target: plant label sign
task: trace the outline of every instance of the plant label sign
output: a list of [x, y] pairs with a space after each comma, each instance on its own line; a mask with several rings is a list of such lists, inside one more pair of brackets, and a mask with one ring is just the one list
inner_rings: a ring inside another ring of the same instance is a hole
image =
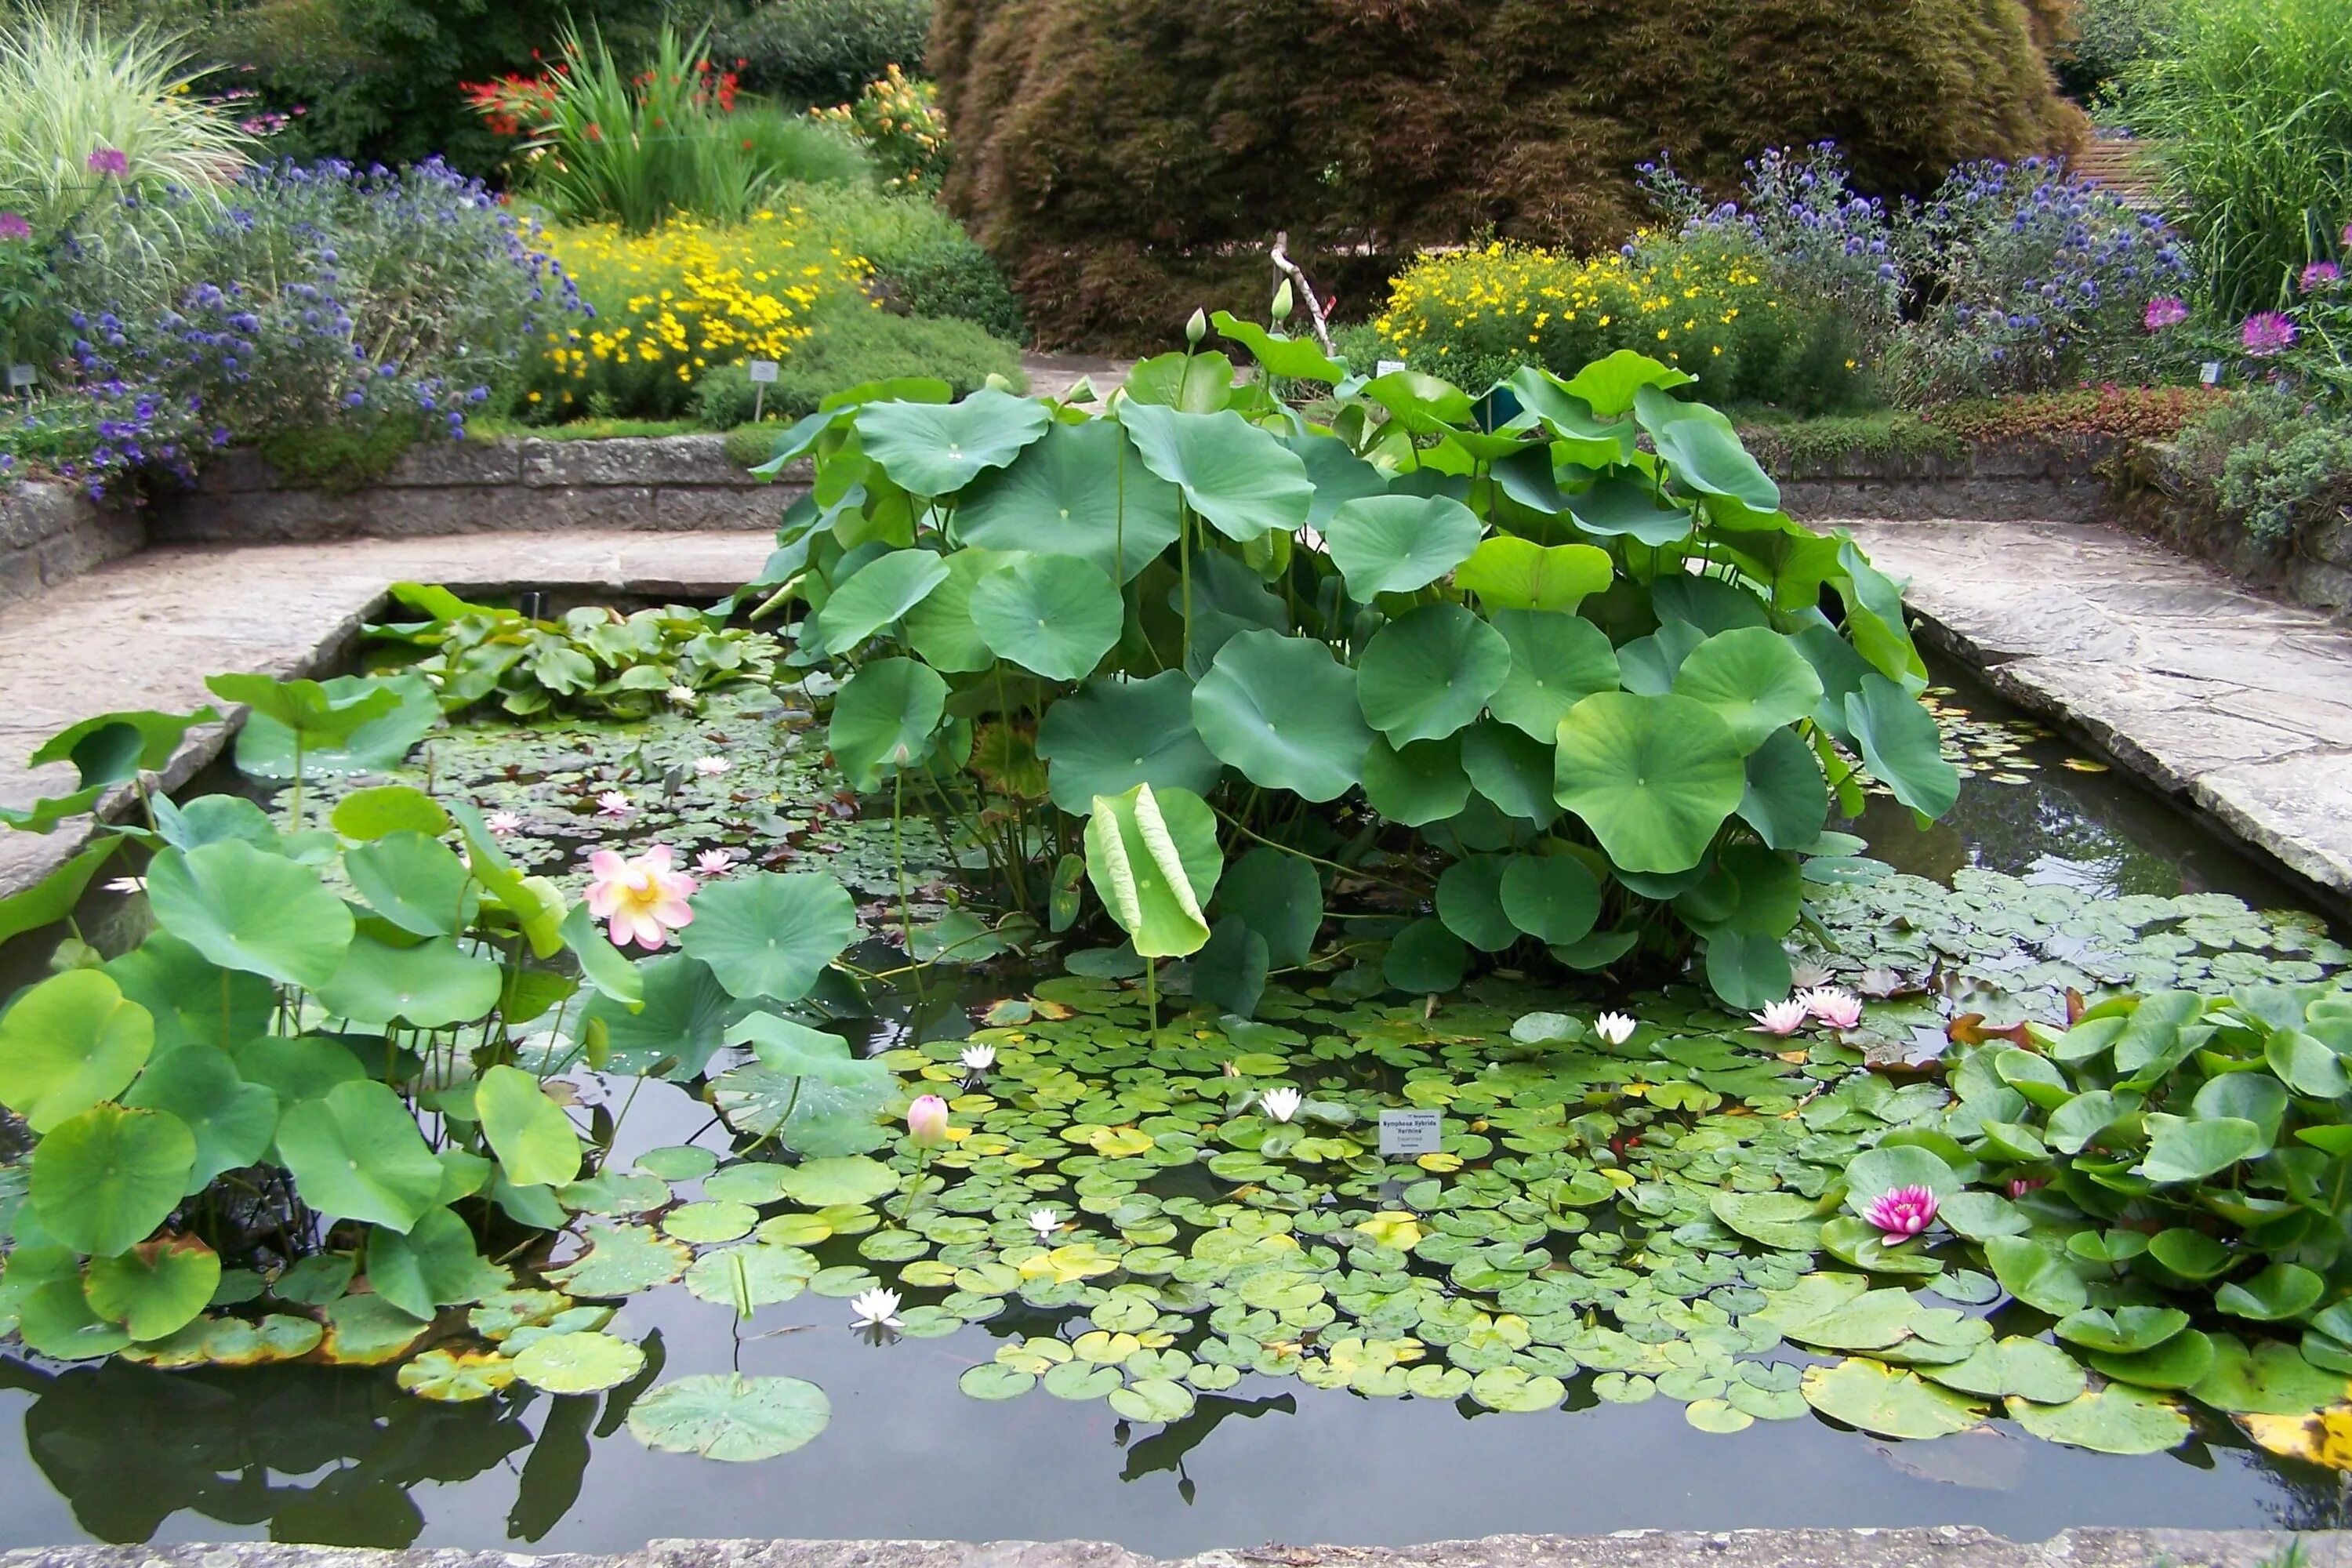
[[750, 381], [755, 384], [772, 384], [777, 381], [779, 373], [779, 362], [764, 359], [753, 359], [747, 362], [747, 371]]
[[2217, 385], [2221, 380], [2224, 368], [2221, 361], [2204, 362], [2201, 367], [2200, 377], [2202, 384], [2209, 386]]
[[1443, 1115], [1435, 1110], [1382, 1110], [1379, 1116], [1379, 1152], [1383, 1155], [1418, 1155], [1441, 1152], [1443, 1132]]
[[37, 374], [35, 365], [28, 363], [13, 363], [6, 366], [6, 384], [11, 391], [29, 387], [35, 384], [37, 379]]

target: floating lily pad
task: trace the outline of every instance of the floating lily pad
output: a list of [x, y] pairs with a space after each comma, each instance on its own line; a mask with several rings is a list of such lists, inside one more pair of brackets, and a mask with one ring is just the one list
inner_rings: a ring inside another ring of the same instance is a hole
[[551, 1394], [572, 1394], [598, 1393], [627, 1382], [643, 1371], [646, 1355], [640, 1346], [601, 1331], [559, 1333], [537, 1340], [515, 1355], [510, 1364], [512, 1376]]
[[2013, 1396], [2008, 1403], [2008, 1414], [2030, 1433], [2045, 1439], [2105, 1453], [2128, 1455], [2158, 1453], [2177, 1447], [2190, 1435], [2191, 1424], [2183, 1411], [2159, 1394], [2121, 1384], [2113, 1384], [2062, 1404], [2039, 1404]]
[[792, 1377], [753, 1377], [737, 1373], [691, 1375], [655, 1388], [632, 1405], [626, 1421], [631, 1433], [648, 1447], [732, 1462], [748, 1462], [774, 1458], [800, 1447], [818, 1436], [828, 1423], [832, 1408], [823, 1390], [814, 1384]]
[[1808, 1368], [1803, 1375], [1802, 1394], [1816, 1411], [1853, 1426], [1885, 1436], [1923, 1438], [1948, 1436], [1979, 1425], [1986, 1410], [1961, 1394], [1937, 1387], [1913, 1373], [1896, 1371], [1874, 1361], [1850, 1358], [1832, 1366]]
[[436, 1348], [401, 1365], [395, 1378], [401, 1390], [435, 1402], [458, 1404], [485, 1400], [510, 1386], [516, 1376], [514, 1363], [493, 1352], [467, 1352]]
[[688, 1247], [644, 1226], [589, 1226], [584, 1234], [590, 1250], [572, 1263], [548, 1272], [547, 1279], [576, 1297], [606, 1299], [625, 1297], [677, 1280], [692, 1258]]

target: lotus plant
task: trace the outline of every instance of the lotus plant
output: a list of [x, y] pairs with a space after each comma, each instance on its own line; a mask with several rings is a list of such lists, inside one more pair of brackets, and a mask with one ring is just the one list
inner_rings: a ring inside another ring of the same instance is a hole
[[670, 932], [690, 925], [695, 916], [688, 901], [699, 886], [694, 877], [672, 869], [673, 850], [667, 845], [655, 845], [635, 858], [626, 858], [614, 850], [598, 849], [590, 858], [592, 879], [586, 894], [590, 913], [606, 921], [609, 937], [616, 947], [625, 948], [633, 942], [650, 952], [666, 947]]

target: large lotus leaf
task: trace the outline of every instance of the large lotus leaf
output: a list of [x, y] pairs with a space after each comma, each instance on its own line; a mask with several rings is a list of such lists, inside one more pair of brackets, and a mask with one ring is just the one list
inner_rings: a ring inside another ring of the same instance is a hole
[[484, 1132], [509, 1180], [522, 1185], [560, 1184], [578, 1177], [583, 1154], [577, 1134], [563, 1110], [547, 1097], [535, 1076], [514, 1067], [500, 1065], [485, 1069], [478, 1081], [474, 1106]]
[[1460, 736], [1414, 742], [1400, 750], [1391, 747], [1385, 738], [1375, 735], [1360, 763], [1365, 796], [1374, 810], [1393, 822], [1416, 826], [1454, 817], [1463, 810], [1470, 794], [1471, 783], [1462, 764]]
[[380, 1228], [370, 1234], [367, 1249], [368, 1280], [373, 1290], [415, 1318], [431, 1319], [439, 1306], [478, 1302], [512, 1285], [511, 1271], [487, 1262], [479, 1256], [471, 1229], [450, 1207], [437, 1206], [427, 1209], [405, 1233]]
[[1900, 586], [1874, 567], [1851, 539], [1841, 537], [1837, 560], [1843, 574], [1829, 577], [1844, 601], [1847, 631], [1853, 650], [1879, 672], [1912, 691], [1926, 683], [1925, 664], [1906, 629]]
[[370, 1079], [341, 1082], [320, 1097], [285, 1108], [276, 1134], [278, 1152], [304, 1202], [324, 1215], [365, 1221], [404, 1233], [437, 1202], [444, 1180], [444, 1168], [424, 1142], [405, 1104], [390, 1088]]
[[1549, 736], [1539, 739], [1488, 718], [1474, 724], [1461, 733], [1462, 764], [1478, 795], [1507, 816], [1540, 828], [1549, 826], [1559, 816], [1560, 808], [1553, 796], [1554, 756]]
[[542, 878], [525, 876], [499, 844], [479, 810], [469, 802], [452, 799], [446, 806], [458, 825], [468, 868], [496, 903], [509, 913], [529, 942], [535, 957], [551, 958], [567, 945], [561, 931], [566, 912], [562, 896]]
[[[275, 684], [299, 698], [281, 703], [255, 702], [259, 689], [241, 685], [227, 690], [218, 683], [263, 680], [261, 677], [217, 677], [206, 684], [231, 700], [255, 704], [236, 743], [235, 757], [239, 771], [259, 778], [289, 779], [296, 777], [299, 739], [300, 772], [306, 776], [340, 775], [379, 771], [399, 763], [437, 722], [441, 710], [432, 689], [421, 675], [411, 672], [391, 677], [337, 677], [322, 683], [294, 681]], [[304, 689], [316, 685], [324, 696], [313, 703]]]
[[1706, 704], [1731, 729], [1743, 754], [1754, 752], [1769, 735], [1811, 714], [1823, 695], [1820, 678], [1787, 637], [1764, 626], [1723, 630], [1702, 642], [1684, 658], [1675, 677], [1674, 691]]
[[278, 1117], [278, 1097], [269, 1087], [245, 1081], [227, 1052], [209, 1044], [192, 1041], [152, 1062], [123, 1098], [125, 1105], [167, 1112], [187, 1126], [196, 1140], [196, 1156], [188, 1176], [187, 1193], [200, 1192], [223, 1173], [256, 1163], [270, 1147]]
[[194, 1321], [202, 1313], [221, 1280], [222, 1268], [218, 1256], [198, 1237], [165, 1235], [110, 1258], [93, 1258], [89, 1267], [85, 1289], [90, 1308], [100, 1319], [121, 1325], [134, 1342], [146, 1342], [165, 1339]]
[[237, 840], [206, 845], [185, 852], [169, 848], [154, 856], [148, 871], [149, 900], [158, 924], [223, 968], [255, 973], [283, 983], [315, 989], [333, 979], [352, 940], [353, 919], [346, 903], [325, 888], [317, 870]]
[[1274, 333], [1221, 310], [1211, 314], [1210, 322], [1219, 336], [1244, 346], [1267, 375], [1295, 380], [1309, 380], [1333, 385], [1346, 379], [1349, 372], [1346, 363], [1329, 358], [1314, 341]]
[[1627, 461], [1634, 455], [1639, 431], [1631, 420], [1597, 417], [1593, 405], [1580, 395], [1570, 393], [1567, 383], [1538, 366], [1522, 365], [1508, 380], [1506, 386], [1520, 402], [1525, 415], [1556, 438], [1547, 458], [1555, 453], [1576, 466], [1592, 469]]
[[830, 1417], [830, 1403], [817, 1385], [795, 1378], [730, 1373], [693, 1374], [656, 1388], [630, 1406], [627, 1422], [631, 1433], [648, 1447], [726, 1461], [747, 1462], [771, 1458], [801, 1447], [823, 1431]]
[[1501, 889], [1509, 857], [1484, 853], [1468, 857], [1447, 866], [1438, 880], [1434, 900], [1439, 918], [1450, 932], [1484, 952], [1498, 952], [1518, 940], [1522, 932], [1504, 909]]
[[1605, 633], [1580, 616], [1538, 610], [1504, 609], [1492, 612], [1488, 621], [1508, 645], [1511, 658], [1507, 673], [1487, 700], [1495, 716], [1549, 746], [1556, 739], [1559, 723], [1577, 702], [1594, 692], [1617, 689], [1620, 679], [1618, 658]]
[[704, 963], [681, 952], [658, 955], [635, 966], [642, 982], [642, 1005], [636, 1011], [599, 993], [590, 997], [579, 1014], [583, 1023], [599, 1023], [605, 1032], [609, 1069], [621, 1074], [661, 1076], [682, 1083], [699, 1076], [719, 1047], [724, 1032], [749, 1005], [732, 998]]
[[1475, 556], [1483, 525], [1466, 507], [1450, 498], [1381, 495], [1349, 501], [1335, 510], [1324, 530], [1326, 547], [1343, 575], [1349, 597], [1370, 605], [1378, 594], [1416, 592]]
[[1413, 608], [1375, 632], [1361, 655], [1357, 674], [1357, 697], [1365, 719], [1395, 746], [1452, 735], [1474, 720], [1510, 669], [1511, 651], [1503, 636], [1467, 609], [1450, 604], [1429, 604]]
[[1049, 790], [1055, 806], [1076, 816], [1091, 812], [1094, 796], [1121, 795], [1139, 783], [1205, 795], [1214, 787], [1224, 765], [1202, 742], [1192, 725], [1192, 682], [1180, 670], [1165, 670], [1144, 679], [1108, 678], [1093, 680], [1049, 708], [1039, 721], [1035, 750], [1048, 763]]
[[1745, 760], [1746, 785], [1738, 813], [1770, 848], [1804, 851], [1820, 838], [1829, 808], [1829, 787], [1814, 749], [1793, 729], [1779, 729], [1769, 734]]
[[711, 1100], [737, 1131], [761, 1137], [773, 1136], [787, 1147], [817, 1158], [858, 1153], [887, 1142], [876, 1121], [898, 1092], [896, 1080], [882, 1063], [854, 1056], [845, 1040], [770, 1015], [753, 1014], [728, 1032], [731, 1041], [751, 1044], [759, 1060], [721, 1076], [711, 1085]]
[[856, 906], [838, 882], [824, 873], [753, 873], [731, 877], [701, 891], [696, 900], [696, 921], [679, 935], [683, 951], [707, 965], [734, 997], [794, 1001], [806, 994], [818, 977], [857, 934]]
[[1118, 416], [1149, 470], [1180, 489], [1188, 505], [1220, 531], [1238, 542], [1254, 541], [1270, 530], [1291, 534], [1305, 524], [1314, 494], [1301, 460], [1272, 436], [1230, 410], [1192, 414], [1164, 406], [1129, 403], [1121, 407]]
[[1425, 918], [1413, 921], [1392, 940], [1383, 963], [1383, 978], [1390, 986], [1413, 995], [1437, 995], [1451, 992], [1461, 984], [1468, 957], [1465, 943], [1439, 919]]
[[928, 666], [943, 673], [972, 672], [987, 668], [995, 658], [971, 619], [971, 591], [983, 577], [1011, 563], [1013, 556], [998, 550], [967, 547], [946, 556], [947, 576], [906, 615], [904, 624], [905, 640]]
[[1640, 391], [1645, 388], [1673, 388], [1695, 383], [1697, 377], [1632, 350], [1619, 349], [1603, 358], [1587, 363], [1574, 377], [1561, 384], [1564, 391], [1585, 401], [1594, 414], [1606, 417], [1619, 416], [1633, 408]]
[[1875, 672], [1864, 677], [1861, 689], [1845, 697], [1845, 720], [1871, 774], [1887, 786], [1901, 803], [1927, 817], [1940, 817], [1957, 800], [1959, 785], [1958, 771], [1941, 753], [1941, 733], [1933, 717], [1896, 683]]
[[166, 1112], [99, 1104], [57, 1124], [33, 1147], [26, 1198], [42, 1228], [58, 1242], [85, 1255], [111, 1258], [151, 1237], [180, 1204], [197, 1152], [194, 1136], [185, 1125]]
[[2184, 1412], [2158, 1394], [2119, 1384], [2083, 1394], [2064, 1403], [2035, 1403], [2025, 1397], [2011, 1397], [2007, 1414], [2033, 1436], [2107, 1454], [2136, 1455], [2159, 1453], [2177, 1447], [2189, 1436], [2192, 1425]]
[[406, 785], [391, 784], [362, 787], [352, 791], [336, 803], [330, 816], [334, 832], [345, 839], [365, 844], [396, 832], [412, 832], [432, 838], [453, 830], [455, 824], [445, 809], [424, 791]]
[[1132, 579], [1178, 537], [1181, 497], [1177, 489], [1134, 460], [1116, 422], [1099, 419], [1071, 425], [1054, 425], [1009, 468], [980, 477], [962, 495], [954, 512], [955, 535], [964, 543], [992, 550], [1054, 552], [1086, 559], [1122, 584]]
[[929, 550], [909, 548], [891, 552], [869, 562], [835, 589], [817, 616], [824, 652], [835, 656], [845, 654], [908, 616], [950, 576], [946, 561]]
[[1232, 399], [1235, 374], [1233, 363], [1223, 352], [1171, 352], [1145, 359], [1131, 367], [1124, 385], [1124, 394], [1130, 402], [1164, 405], [1203, 415], [1226, 407]]
[[960, 490], [983, 471], [1010, 464], [1047, 431], [1051, 417], [1043, 404], [986, 387], [952, 405], [893, 401], [868, 403], [856, 414], [856, 431], [862, 451], [882, 468], [892, 482], [919, 496], [943, 496]]
[[217, 710], [206, 706], [186, 715], [146, 710], [116, 711], [89, 717], [50, 736], [26, 762], [31, 769], [59, 762], [71, 763], [77, 769], [79, 786], [110, 785], [126, 782], [140, 772], [158, 772], [167, 767], [189, 729], [220, 720]]
[[1695, 519], [1690, 509], [1659, 496], [1649, 482], [1620, 473], [1599, 478], [1588, 489], [1566, 498], [1571, 517], [1584, 531], [1605, 537], [1627, 536], [1654, 549], [1682, 541], [1690, 531]]
[[1321, 533], [1340, 507], [1351, 501], [1388, 493], [1388, 479], [1382, 472], [1349, 451], [1347, 442], [1308, 433], [1279, 437], [1284, 446], [1300, 457], [1315, 492], [1307, 522], [1308, 528]]
[[995, 655], [1055, 681], [1077, 680], [1088, 675], [1118, 640], [1124, 622], [1124, 605], [1118, 589], [1105, 574], [1085, 560], [1070, 555], [1024, 554], [975, 584], [971, 595], [970, 616], [982, 639]]
[[1320, 878], [1311, 862], [1280, 849], [1260, 847], [1241, 857], [1224, 874], [1215, 895], [1222, 911], [1235, 916], [1265, 941], [1269, 963], [1289, 968], [1306, 963], [1325, 913]]
[[396, 947], [362, 933], [353, 939], [336, 974], [317, 991], [317, 1000], [329, 1015], [365, 1025], [381, 1026], [398, 1020], [418, 1028], [435, 1029], [483, 1017], [496, 1006], [503, 986], [502, 973], [496, 962], [466, 954], [450, 937], [436, 937], [408, 947]]
[[1780, 509], [1780, 489], [1745, 449], [1728, 418], [1708, 405], [1682, 402], [1653, 384], [1635, 391], [1634, 410], [1636, 420], [1652, 437], [1658, 454], [1681, 485], [1707, 494], [1729, 496], [1759, 512], [1774, 512]]
[[1581, 700], [1560, 723], [1555, 765], [1555, 798], [1590, 827], [1616, 865], [1636, 872], [1674, 873], [1698, 866], [1721, 823], [1738, 806], [1747, 787], [1741, 752], [1729, 728], [1710, 709], [1689, 698], [1601, 691]]
[[780, 1181], [786, 1196], [806, 1207], [820, 1208], [841, 1205], [864, 1205], [898, 1190], [901, 1181], [887, 1164], [863, 1155], [804, 1161], [788, 1170]]
[[1920, 1439], [1952, 1435], [1980, 1424], [1986, 1410], [1964, 1395], [1935, 1386], [1912, 1373], [1892, 1369], [1872, 1360], [1853, 1358], [1832, 1365], [1810, 1367], [1802, 1373], [1801, 1390], [1807, 1402], [1822, 1414], [1857, 1428], [1885, 1436]]
[[929, 668], [913, 659], [892, 658], [864, 665], [836, 693], [826, 740], [835, 761], [855, 789], [874, 790], [891, 770], [919, 762], [929, 752], [931, 738], [943, 717], [948, 692], [946, 681]]
[[1256, 784], [1271, 790], [1288, 790], [1313, 803], [1331, 800], [1355, 784], [1372, 731], [1363, 722], [1358, 702], [1356, 672], [1336, 662], [1328, 646], [1315, 639], [1254, 629], [1237, 634], [1220, 649], [1213, 667], [1192, 693], [1194, 726], [1210, 750]]
[[1086, 829], [1086, 865], [1089, 879], [1113, 919], [1129, 933], [1137, 954], [1148, 958], [1185, 955], [1200, 949], [1209, 936], [1204, 907], [1213, 895], [1222, 866], [1214, 813], [1200, 797], [1181, 789], [1159, 793], [1144, 783], [1118, 796], [1097, 796]]
[[1570, 854], [1509, 856], [1498, 889], [1503, 910], [1516, 928], [1549, 944], [1562, 945], [1580, 942], [1593, 930], [1601, 911], [1601, 888], [1583, 861]]
[[35, 1133], [47, 1133], [60, 1122], [121, 1093], [147, 1061], [154, 1046], [154, 1021], [146, 1008], [125, 998], [115, 980], [97, 970], [77, 969], [51, 976], [24, 992], [0, 1019], [0, 1103], [24, 1119]]
[[1485, 539], [1455, 572], [1455, 587], [1476, 595], [1489, 614], [1508, 609], [1572, 613], [1586, 597], [1606, 590], [1612, 579], [1613, 566], [1608, 552], [1589, 544], [1574, 543], [1546, 547], [1509, 534]]
[[354, 888], [374, 911], [402, 930], [423, 937], [455, 937], [471, 923], [479, 903], [468, 869], [453, 850], [420, 830], [389, 830], [345, 851], [342, 862]]
[[0, 900], [0, 943], [62, 920], [72, 914], [90, 882], [127, 841], [119, 837], [104, 836], [95, 847], [81, 851], [28, 888]]

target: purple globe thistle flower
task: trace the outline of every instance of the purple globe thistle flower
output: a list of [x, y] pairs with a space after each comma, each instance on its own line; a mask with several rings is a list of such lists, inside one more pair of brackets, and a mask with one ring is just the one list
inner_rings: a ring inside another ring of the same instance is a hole
[[2291, 347], [2296, 340], [2296, 329], [2293, 321], [2284, 314], [2273, 311], [2263, 311], [2249, 316], [2242, 326], [2242, 345], [2247, 353], [2258, 357], [2273, 355]]
[[1889, 1243], [1904, 1241], [1921, 1234], [1937, 1216], [1938, 1203], [1934, 1192], [1926, 1186], [1913, 1185], [1894, 1188], [1870, 1200], [1863, 1208], [1864, 1221], [1880, 1229]]
[[93, 172], [111, 176], [121, 176], [127, 174], [128, 164], [127, 154], [119, 149], [101, 146], [93, 150], [89, 155], [87, 161], [88, 167]]
[[2318, 261], [2307, 265], [2301, 272], [2299, 281], [2301, 291], [2309, 294], [2334, 289], [2341, 280], [2342, 275], [2340, 268], [2333, 262]]
[[0, 240], [20, 241], [31, 238], [33, 231], [27, 219], [18, 212], [0, 212]]
[[2169, 296], [2158, 296], [2148, 301], [2144, 313], [2144, 323], [2147, 331], [2152, 333], [2159, 331], [2186, 321], [2189, 312], [2182, 300]]

